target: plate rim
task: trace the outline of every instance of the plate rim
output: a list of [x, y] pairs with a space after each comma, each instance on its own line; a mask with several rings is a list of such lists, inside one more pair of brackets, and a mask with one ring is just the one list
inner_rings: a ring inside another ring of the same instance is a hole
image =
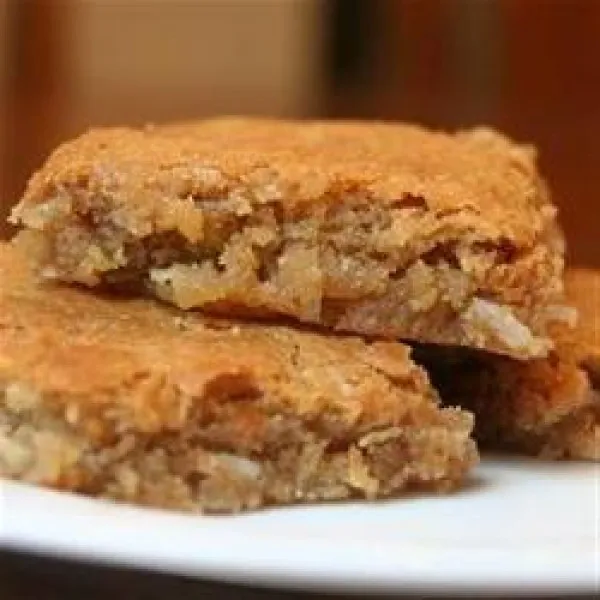
[[[583, 541], [581, 546], [558, 544], [537, 556], [538, 547], [517, 557], [513, 548], [478, 547], [476, 557], [472, 547], [449, 547], [424, 543], [419, 547], [412, 543], [410, 547], [411, 556], [390, 557], [390, 545], [370, 546], [365, 560], [364, 541], [332, 545], [324, 539], [287, 539], [273, 531], [261, 532], [261, 539], [253, 541], [256, 551], [249, 554], [238, 550], [248, 543], [247, 532], [222, 528], [222, 524], [245, 516], [205, 517], [181, 514], [93, 499], [12, 481], [0, 480], [0, 508], [7, 499], [18, 509], [9, 517], [0, 509], [0, 545], [3, 549], [107, 565], [112, 565], [269, 588], [332, 592], [407, 593], [514, 595], [556, 593], [592, 593], [600, 591], [600, 559], [600, 530], [600, 478], [596, 477], [597, 531]], [[36, 528], [35, 517], [27, 513], [31, 506], [56, 505], [65, 509], [76, 508], [68, 530], [59, 535], [58, 530]], [[151, 549], [152, 531], [146, 531], [146, 546], [131, 542], [131, 535], [149, 522], [156, 533], [173, 524], [171, 538], [183, 547], [195, 544], [199, 554], [192, 560], [183, 552], [159, 546]], [[203, 519], [201, 529], [211, 538], [200, 544], [197, 529], [180, 526], [198, 518]], [[589, 565], [581, 559], [583, 552], [593, 552]], [[320, 558], [326, 552], [329, 560], [324, 563]], [[126, 519], [126, 514], [136, 514], [136, 519]], [[295, 507], [294, 510], [310, 510], [310, 507]]]

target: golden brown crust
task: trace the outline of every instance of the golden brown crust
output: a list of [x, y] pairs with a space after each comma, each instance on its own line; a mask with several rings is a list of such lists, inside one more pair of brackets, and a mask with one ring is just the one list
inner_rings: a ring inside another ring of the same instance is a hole
[[59, 148], [44, 167], [32, 180], [25, 197], [25, 204], [40, 202], [61, 185], [84, 183], [91, 188], [103, 188], [110, 180], [123, 194], [122, 201], [146, 211], [154, 197], [139, 192], [154, 189], [169, 193], [174, 187], [179, 196], [183, 190], [190, 196], [210, 197], [230, 191], [235, 186], [269, 183], [276, 185], [285, 204], [336, 202], [345, 192], [364, 191], [384, 204], [398, 202], [406, 196], [423, 199], [433, 211], [451, 211], [479, 217], [480, 225], [490, 231], [490, 237], [505, 237], [525, 245], [532, 244], [546, 225], [539, 206], [545, 203], [544, 193], [535, 169], [535, 155], [531, 147], [518, 145], [489, 129], [478, 129], [453, 135], [431, 132], [416, 126], [401, 124], [349, 122], [290, 122], [249, 119], [223, 119], [140, 130], [124, 129], [95, 130]]
[[600, 342], [598, 326], [598, 317], [600, 313], [600, 271], [573, 269], [566, 272], [566, 286], [569, 300], [579, 311], [579, 322], [575, 329], [562, 328], [555, 332], [557, 340], [556, 350], [546, 359], [519, 361], [487, 354], [454, 350], [444, 352], [434, 348], [421, 349], [421, 358], [445, 400], [456, 403], [474, 412], [476, 416], [476, 434], [483, 444], [496, 448], [510, 448], [551, 457], [600, 460]]
[[[226, 118], [140, 130], [124, 129], [96, 130], [60, 147], [34, 177], [13, 217], [33, 230], [42, 231], [47, 243], [41, 259], [47, 275], [90, 285], [151, 287], [155, 294], [183, 308], [200, 306], [220, 313], [287, 316], [343, 331], [483, 348], [516, 356], [543, 355], [547, 349], [547, 308], [562, 302], [562, 242], [544, 184], [537, 173], [534, 151], [485, 128], [451, 135], [402, 124], [345, 122], [293, 122]], [[513, 335], [497, 325], [506, 323], [518, 332]], [[480, 299], [492, 302], [492, 306], [478, 306]]]
[[[210, 319], [191, 313], [183, 314], [147, 301], [98, 296], [75, 288], [38, 285], [19, 253], [9, 246], [1, 246], [0, 257], [0, 470], [4, 475], [135, 501], [194, 509], [231, 510], [263, 504], [338, 497], [390, 495], [409, 485], [447, 486], [458, 483], [475, 458], [475, 448], [469, 439], [470, 415], [441, 408], [424, 372], [413, 364], [404, 345], [298, 332], [282, 326], [265, 326]], [[175, 483], [180, 495], [173, 499], [167, 490]], [[45, 454], [52, 457], [50, 465], [43, 463]]]

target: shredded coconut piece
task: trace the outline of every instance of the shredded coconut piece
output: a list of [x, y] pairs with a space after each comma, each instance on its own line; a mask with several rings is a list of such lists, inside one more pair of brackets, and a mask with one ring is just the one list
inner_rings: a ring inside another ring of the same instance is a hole
[[22, 383], [12, 382], [5, 388], [5, 401], [8, 408], [15, 413], [19, 414], [33, 410], [41, 401], [40, 394]]
[[533, 356], [545, 354], [549, 348], [549, 341], [533, 336], [529, 328], [520, 322], [509, 308], [481, 298], [474, 298], [470, 305], [463, 313], [463, 318], [476, 328], [491, 332], [510, 349], [526, 352]]
[[215, 455], [222, 464], [228, 468], [235, 471], [239, 474], [247, 477], [251, 479], [258, 479], [262, 470], [258, 463], [248, 458], [227, 453], [219, 453], [221, 454]]

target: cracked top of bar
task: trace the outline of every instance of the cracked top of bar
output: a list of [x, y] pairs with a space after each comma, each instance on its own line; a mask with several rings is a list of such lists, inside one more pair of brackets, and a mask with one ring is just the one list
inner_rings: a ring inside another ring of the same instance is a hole
[[267, 317], [282, 316], [339, 330], [443, 344], [459, 344], [524, 357], [544, 355], [550, 346], [546, 329], [562, 300], [563, 243], [546, 187], [537, 172], [534, 151], [484, 127], [448, 135], [411, 125], [367, 122], [297, 122], [235, 118], [224, 118], [156, 127], [94, 130], [58, 148], [31, 181], [12, 218], [34, 232], [24, 238], [48, 277], [152, 293], [183, 308], [199, 307], [220, 314]]

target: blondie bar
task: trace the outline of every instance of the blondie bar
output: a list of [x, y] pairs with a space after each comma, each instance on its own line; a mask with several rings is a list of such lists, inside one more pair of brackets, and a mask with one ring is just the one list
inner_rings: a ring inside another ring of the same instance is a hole
[[536, 170], [535, 151], [486, 128], [447, 134], [409, 125], [361, 122], [302, 122], [225, 118], [143, 129], [94, 130], [58, 148], [31, 181], [12, 219], [31, 230], [24, 243], [35, 253], [46, 277], [155, 295], [182, 308], [202, 307], [205, 312], [227, 316], [284, 317], [334, 330], [408, 340], [474, 347], [518, 357], [544, 356], [552, 345], [548, 333], [551, 322], [562, 319], [563, 242], [545, 184]]
[[373, 342], [342, 336], [327, 337], [277, 326], [244, 324], [186, 313], [146, 300], [99, 296], [85, 290], [38, 283], [25, 265], [22, 256], [9, 245], [0, 246], [0, 476], [137, 503], [195, 511], [226, 512], [284, 503], [395, 495], [407, 488], [443, 491], [458, 486], [478, 457], [471, 435], [472, 417], [464, 410], [441, 408], [425, 373], [410, 360], [408, 348], [396, 342]]
[[419, 359], [427, 368], [434, 382], [445, 400], [473, 411], [476, 417], [476, 435], [483, 445], [496, 449], [512, 449], [549, 457], [600, 460], [600, 272], [588, 270], [567, 271], [567, 290], [569, 299], [579, 310], [579, 326], [573, 331], [565, 328], [556, 333], [557, 341], [556, 349], [545, 359], [522, 361], [461, 349], [419, 348], [416, 353]]

